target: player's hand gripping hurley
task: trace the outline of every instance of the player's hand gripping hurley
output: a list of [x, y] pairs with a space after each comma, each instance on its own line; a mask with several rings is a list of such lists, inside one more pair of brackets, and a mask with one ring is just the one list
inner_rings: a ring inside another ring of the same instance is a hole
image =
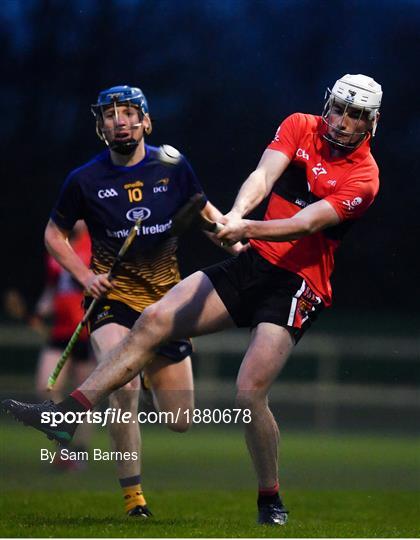
[[[91, 303], [84, 316], [77, 326], [65, 349], [64, 350], [59, 359], [56, 366], [48, 379], [47, 389], [51, 391], [55, 384], [59, 375], [68, 359], [73, 348], [76, 343], [83, 328], [86, 324], [99, 299], [95, 298]], [[141, 225], [142, 220], [140, 217], [131, 229], [128, 235], [120, 249], [107, 275], [108, 280], [112, 279], [114, 272], [137, 235]]]

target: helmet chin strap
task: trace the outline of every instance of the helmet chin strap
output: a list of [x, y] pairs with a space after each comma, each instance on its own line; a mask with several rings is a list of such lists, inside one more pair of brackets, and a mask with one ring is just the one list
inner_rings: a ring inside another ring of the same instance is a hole
[[[110, 143], [105, 135], [105, 131], [111, 131], [109, 130], [102, 130], [103, 139], [109, 148], [113, 151], [121, 155], [129, 155], [134, 152], [139, 144], [140, 140], [137, 140], [132, 137], [132, 138], [122, 141], [114, 140]], [[137, 123], [133, 124], [128, 129], [132, 130], [142, 126], [142, 121]], [[116, 118], [118, 121], [118, 113], [115, 109]]]
[[109, 148], [113, 151], [121, 155], [129, 155], [134, 152], [139, 144], [139, 141], [136, 140], [132, 138], [125, 141], [114, 141], [113, 143], [109, 144]]
[[361, 135], [359, 139], [353, 143], [349, 143], [345, 144], [335, 138], [327, 132], [323, 134], [323, 138], [334, 147], [346, 152], [350, 152], [358, 148], [367, 137], [367, 134]]

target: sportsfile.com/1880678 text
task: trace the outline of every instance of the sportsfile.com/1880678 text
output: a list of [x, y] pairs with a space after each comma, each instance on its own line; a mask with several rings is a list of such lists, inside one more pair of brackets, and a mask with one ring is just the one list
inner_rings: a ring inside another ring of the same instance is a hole
[[56, 427], [63, 422], [71, 424], [80, 424], [84, 422], [104, 426], [115, 423], [124, 424], [134, 423], [147, 424], [175, 424], [183, 420], [195, 424], [236, 424], [240, 423], [249, 424], [252, 420], [250, 409], [233, 408], [217, 409], [185, 409], [179, 408], [174, 411], [140, 411], [137, 415], [133, 417], [132, 413], [128, 411], [122, 412], [121, 409], [112, 408], [108, 408], [104, 411], [70, 412], [43, 412], [41, 416], [41, 423]]

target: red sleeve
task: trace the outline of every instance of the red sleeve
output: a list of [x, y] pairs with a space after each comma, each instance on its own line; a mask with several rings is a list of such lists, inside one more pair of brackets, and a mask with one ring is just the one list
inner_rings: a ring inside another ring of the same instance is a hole
[[305, 115], [301, 113], [294, 113], [285, 119], [280, 125], [277, 130], [274, 138], [267, 148], [273, 150], [280, 151], [292, 160], [299, 146], [299, 141], [306, 123], [305, 120]]
[[349, 219], [356, 219], [362, 216], [373, 202], [378, 192], [379, 187], [378, 170], [372, 167], [366, 167], [365, 171], [356, 171], [338, 188], [336, 192], [328, 196], [324, 199], [330, 203], [337, 213], [341, 221]]
[[86, 266], [90, 266], [91, 254], [91, 242], [89, 234], [86, 230], [71, 244], [76, 253], [84, 263]]
[[46, 257], [46, 277], [47, 285], [51, 285], [51, 286], [55, 285], [58, 279], [60, 273], [62, 269], [58, 262], [49, 254]]

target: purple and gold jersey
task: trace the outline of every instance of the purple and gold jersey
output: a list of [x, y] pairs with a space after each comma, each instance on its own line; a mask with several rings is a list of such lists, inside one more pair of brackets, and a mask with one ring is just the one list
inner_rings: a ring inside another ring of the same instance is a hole
[[114, 288], [106, 297], [123, 302], [139, 312], [159, 299], [181, 279], [176, 256], [177, 239], [169, 236], [173, 216], [188, 200], [192, 195], [203, 191], [190, 165], [183, 156], [176, 165], [168, 165], [159, 160], [157, 148], [146, 145], [146, 156], [138, 165], [127, 167], [115, 166], [111, 160], [109, 150], [103, 152], [81, 167], [71, 172], [63, 186], [58, 200], [51, 214], [51, 218], [60, 228], [71, 230], [78, 219], [82, 219], [86, 222], [92, 241], [92, 255], [91, 268], [96, 273], [107, 273], [135, 221], [142, 216], [140, 231], [118, 268], [114, 283]]

